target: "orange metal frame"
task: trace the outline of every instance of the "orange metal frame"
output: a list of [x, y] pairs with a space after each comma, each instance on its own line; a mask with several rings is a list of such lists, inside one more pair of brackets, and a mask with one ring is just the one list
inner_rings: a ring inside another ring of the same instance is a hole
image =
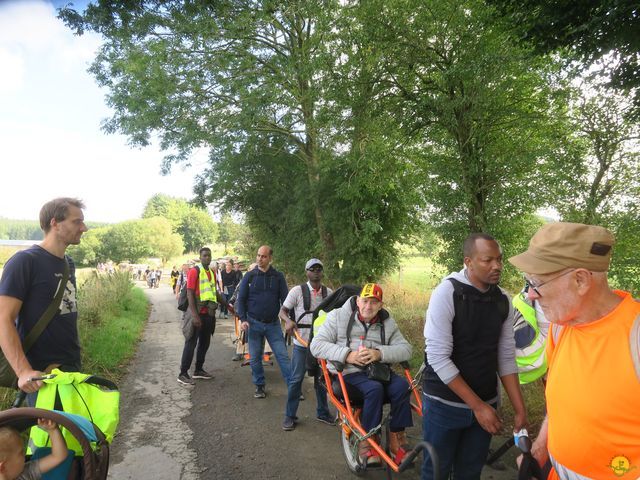
[[[328, 396], [331, 402], [336, 408], [348, 421], [348, 425], [342, 425], [341, 428], [345, 429], [346, 433], [350, 434], [351, 432], [346, 430], [357, 430], [362, 436], [366, 436], [368, 432], [366, 432], [355, 415], [355, 410], [351, 406], [344, 378], [341, 372], [337, 372], [337, 377], [339, 381], [344, 400], [344, 402], [337, 398], [333, 391], [331, 377], [328, 369], [326, 360], [322, 359], [318, 359], [321, 366]], [[369, 444], [386, 464], [395, 472], [399, 473], [399, 466], [385, 451], [376, 441], [370, 437], [366, 439]], [[422, 402], [419, 393], [416, 388], [412, 388], [417, 404], [411, 403], [411, 408], [422, 417]], [[404, 374], [410, 385], [413, 385], [413, 379], [408, 369], [404, 369]], [[296, 338], [303, 346], [307, 347], [308, 343], [298, 335], [297, 330], [293, 330]]]

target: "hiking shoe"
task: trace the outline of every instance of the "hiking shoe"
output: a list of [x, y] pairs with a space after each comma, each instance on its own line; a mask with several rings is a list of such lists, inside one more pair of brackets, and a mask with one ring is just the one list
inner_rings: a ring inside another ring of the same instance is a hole
[[334, 418], [329, 415], [322, 415], [316, 417], [316, 420], [325, 424], [333, 426], [335, 425], [335, 418]]
[[293, 418], [286, 415], [282, 424], [282, 429], [285, 431], [290, 431], [294, 430], [296, 426]]
[[201, 369], [199, 370], [194, 371], [193, 376], [194, 379], [201, 379], [208, 380], [213, 379], [213, 376], [207, 372]]
[[264, 387], [265, 386], [256, 386], [256, 389], [254, 394], [254, 398], [259, 399], [267, 398], [266, 397], [266, 393]]
[[243, 356], [242, 354], [237, 353], [232, 356], [232, 361], [238, 361], [242, 360]]
[[195, 384], [195, 381], [190, 377], [188, 373], [182, 373], [184, 374], [180, 374], [177, 378], [178, 383], [185, 385], [192, 386]]

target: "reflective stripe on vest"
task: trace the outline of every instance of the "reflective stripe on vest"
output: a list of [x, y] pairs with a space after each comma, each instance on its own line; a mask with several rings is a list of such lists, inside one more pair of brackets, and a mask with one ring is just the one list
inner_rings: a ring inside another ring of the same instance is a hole
[[546, 339], [541, 335], [536, 318], [536, 310], [524, 300], [523, 294], [519, 293], [513, 297], [512, 304], [521, 313], [523, 318], [527, 323], [535, 332], [535, 337], [531, 344], [523, 348], [516, 348], [516, 361], [518, 369], [519, 380], [521, 384], [524, 384], [532, 382], [543, 376], [547, 370], [547, 362], [545, 352], [545, 343]]
[[[215, 285], [216, 279], [215, 274], [212, 270], [206, 269], [201, 265], [203, 264], [198, 264], [199, 270], [199, 301], [201, 302], [210, 301], [215, 302], [217, 299]], [[211, 281], [208, 277], [206, 271], [208, 271], [211, 276]]]
[[581, 475], [575, 472], [561, 464], [557, 461], [550, 455], [549, 457], [555, 471], [559, 478], [563, 480], [593, 480], [588, 477]]

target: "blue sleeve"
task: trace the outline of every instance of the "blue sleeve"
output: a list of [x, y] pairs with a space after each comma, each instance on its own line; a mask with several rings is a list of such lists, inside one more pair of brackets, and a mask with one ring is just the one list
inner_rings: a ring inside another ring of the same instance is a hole
[[28, 255], [18, 252], [9, 259], [5, 265], [2, 273], [2, 277], [0, 281], [0, 295], [12, 297], [24, 301], [28, 295], [31, 284], [32, 264]]
[[281, 271], [280, 273], [280, 285], [279, 289], [280, 303], [282, 305], [286, 299], [289, 291], [287, 283], [283, 273]]
[[249, 272], [242, 278], [239, 287], [239, 292], [234, 307], [238, 316], [241, 320], [246, 321], [247, 319], [247, 305], [246, 305], [248, 294], [248, 286]]

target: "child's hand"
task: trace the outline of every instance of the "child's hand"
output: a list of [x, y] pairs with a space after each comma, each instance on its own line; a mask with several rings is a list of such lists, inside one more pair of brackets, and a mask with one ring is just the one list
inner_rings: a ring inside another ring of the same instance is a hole
[[38, 427], [48, 432], [50, 432], [57, 428], [57, 423], [52, 420], [48, 419], [40, 418], [38, 420]]

